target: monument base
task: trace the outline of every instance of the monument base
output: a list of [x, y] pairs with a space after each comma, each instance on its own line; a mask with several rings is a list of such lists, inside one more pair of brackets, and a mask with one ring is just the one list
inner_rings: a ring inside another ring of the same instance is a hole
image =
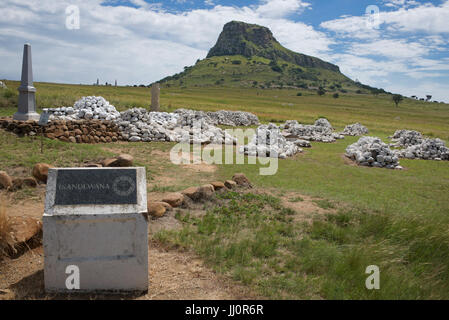
[[22, 121], [26, 121], [30, 120], [39, 121], [40, 117], [40, 114], [34, 112], [30, 113], [20, 113], [18, 112], [13, 115], [13, 120]]
[[[148, 220], [142, 213], [120, 214], [43, 215], [44, 232], [43, 237], [45, 266], [44, 270], [45, 292], [68, 292], [72, 293], [95, 292], [113, 293], [118, 292], [146, 292], [148, 288]], [[79, 288], [69, 288], [66, 283], [74, 276], [72, 271], [75, 266], [79, 271]]]

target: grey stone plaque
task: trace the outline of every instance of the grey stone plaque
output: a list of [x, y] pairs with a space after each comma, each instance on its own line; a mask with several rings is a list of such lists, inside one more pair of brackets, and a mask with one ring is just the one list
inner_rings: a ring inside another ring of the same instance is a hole
[[45, 112], [41, 114], [40, 117], [38, 124], [38, 125], [42, 126], [46, 126], [48, 123], [50, 115], [50, 113], [46, 112]]
[[99, 169], [95, 170], [89, 169], [84, 170], [82, 169], [75, 170], [71, 169], [61, 169], [57, 171], [55, 200], [54, 205], [130, 205], [137, 204], [137, 184], [136, 169], [115, 169], [105, 170]]

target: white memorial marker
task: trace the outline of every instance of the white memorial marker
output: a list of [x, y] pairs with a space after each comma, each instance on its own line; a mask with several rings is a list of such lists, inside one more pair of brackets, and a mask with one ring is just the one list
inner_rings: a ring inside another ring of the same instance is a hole
[[146, 177], [145, 168], [66, 168], [66, 169], [49, 169], [43, 221], [44, 233], [44, 268], [45, 288], [46, 292], [95, 292], [148, 291], [148, 227]]

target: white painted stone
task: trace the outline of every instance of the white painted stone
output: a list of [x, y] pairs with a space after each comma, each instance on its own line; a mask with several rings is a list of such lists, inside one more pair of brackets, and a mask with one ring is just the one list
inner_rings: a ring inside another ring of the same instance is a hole
[[[43, 220], [44, 266], [45, 290], [49, 292], [105, 292], [148, 291], [148, 231], [147, 208], [146, 176], [144, 168], [135, 168], [137, 172], [137, 204], [125, 205], [55, 205], [55, 199], [57, 174], [59, 169], [50, 169], [47, 184], [47, 190]], [[78, 266], [80, 273], [80, 290], [69, 290], [66, 286], [66, 279], [70, 276], [66, 272], [66, 268], [72, 265]], [[69, 168], [73, 170], [121, 170], [121, 168]]]

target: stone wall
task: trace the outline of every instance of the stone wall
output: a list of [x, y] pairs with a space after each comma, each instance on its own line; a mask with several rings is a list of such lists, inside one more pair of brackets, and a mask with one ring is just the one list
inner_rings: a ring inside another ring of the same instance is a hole
[[[51, 122], [46, 126], [44, 128], [44, 136], [50, 139], [76, 143], [102, 143], [115, 142], [123, 139], [118, 127], [113, 121], [87, 120], [78, 120], [74, 121], [56, 120]], [[41, 134], [41, 128], [36, 121], [16, 121], [9, 118], [0, 118], [0, 127], [6, 130], [14, 133], [19, 136], [35, 136]]]

